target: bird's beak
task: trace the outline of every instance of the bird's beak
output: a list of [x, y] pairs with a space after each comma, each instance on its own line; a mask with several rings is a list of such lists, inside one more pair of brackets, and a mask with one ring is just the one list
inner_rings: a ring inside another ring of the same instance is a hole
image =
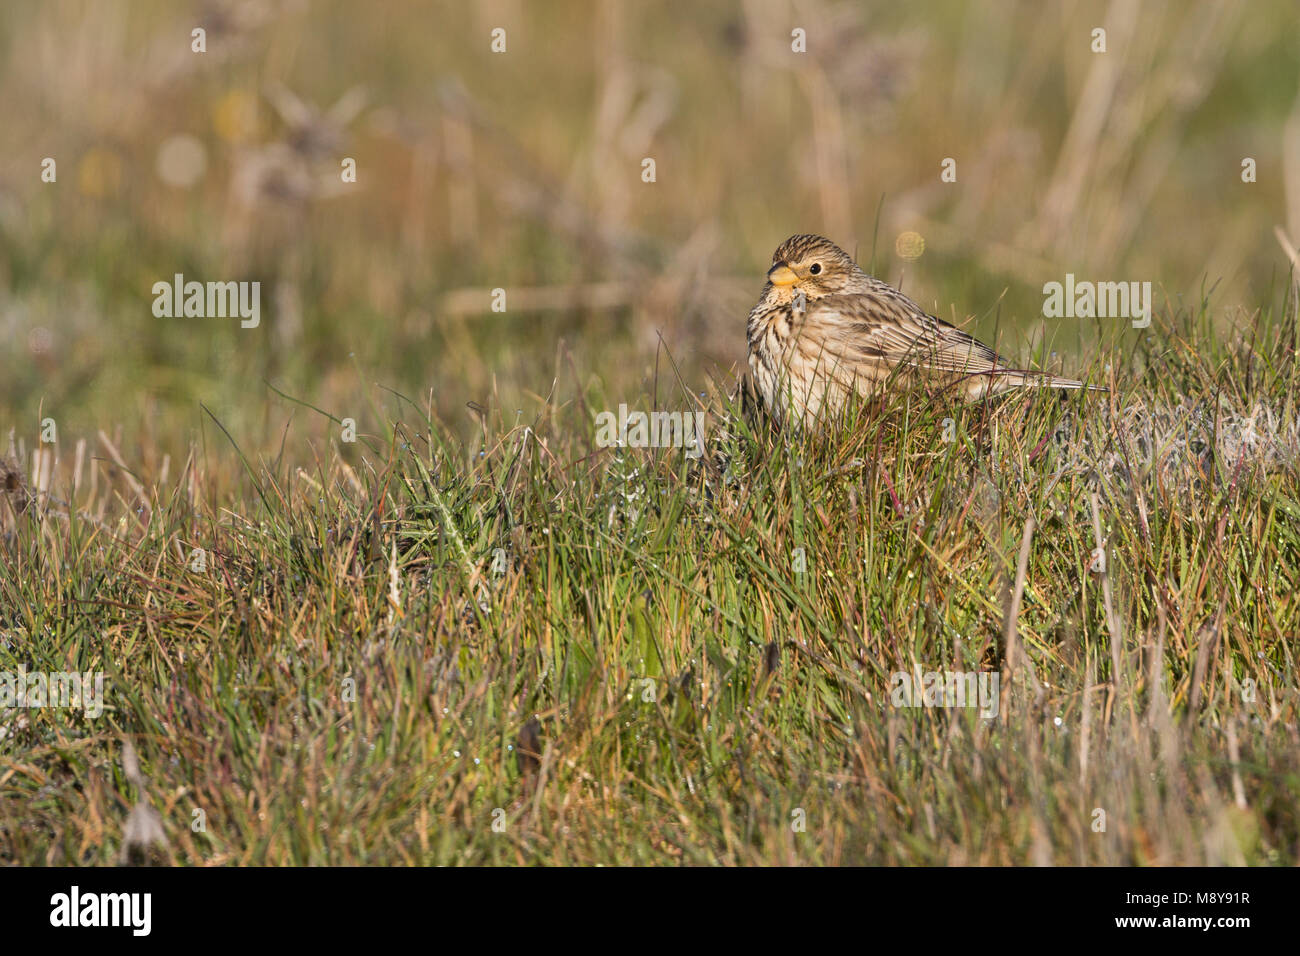
[[792, 285], [799, 281], [799, 277], [789, 266], [784, 263], [778, 263], [771, 268], [767, 275], [768, 281], [774, 285], [782, 287]]

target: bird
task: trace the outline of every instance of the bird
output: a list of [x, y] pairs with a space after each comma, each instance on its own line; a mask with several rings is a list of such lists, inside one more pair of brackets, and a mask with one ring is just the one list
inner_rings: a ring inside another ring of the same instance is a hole
[[774, 253], [762, 294], [747, 319], [748, 367], [741, 398], [747, 408], [759, 407], [777, 424], [814, 430], [841, 411], [852, 393], [870, 399], [917, 383], [950, 388], [969, 402], [1024, 386], [1106, 390], [1080, 381], [1015, 368], [996, 351], [960, 329], [928, 313], [900, 291], [864, 272], [849, 255], [827, 238], [811, 234], [797, 234], [782, 242]]

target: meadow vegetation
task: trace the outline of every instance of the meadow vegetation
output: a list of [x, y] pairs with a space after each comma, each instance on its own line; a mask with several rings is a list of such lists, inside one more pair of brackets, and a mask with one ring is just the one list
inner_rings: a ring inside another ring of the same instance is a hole
[[[755, 0], [727, 5], [397, 3], [361, 14], [350, 4], [13, 3], [0, 30], [0, 423], [0, 673], [104, 672], [104, 714], [59, 707], [0, 709], [0, 862], [115, 864], [132, 833], [140, 857], [173, 864], [1278, 864], [1300, 858], [1300, 720], [1296, 683], [1300, 541], [1294, 245], [1300, 234], [1300, 40], [1288, 4], [1109, 5], [1107, 54], [1088, 50], [1094, 15], [1079, 5], [937, 3], [928, 8]], [[1026, 393], [969, 405], [923, 390], [850, 410], [826, 434], [776, 435], [746, 422], [730, 401], [749, 311], [776, 243], [800, 230], [823, 232], [924, 305], [1033, 367], [1106, 384], [1107, 393]], [[1066, 276], [1154, 282], [1152, 325], [1042, 317], [1042, 285]], [[200, 280], [262, 282], [263, 321], [154, 317], [151, 286], [178, 273]], [[705, 413], [706, 451], [598, 446], [595, 420], [620, 406]], [[998, 672], [998, 715], [967, 707], [898, 707], [890, 695], [896, 673]], [[182, 133], [202, 146], [198, 179], [160, 176], [159, 149]], [[190, 28], [208, 23], [208, 54], [190, 53]], [[810, 53], [791, 54], [790, 27], [804, 25]], [[489, 30], [504, 24], [508, 52], [489, 53]], [[357, 159], [358, 183], [339, 182], [343, 156]], [[957, 158], [957, 183], [940, 182], [942, 158]], [[57, 183], [40, 181], [42, 157], [58, 160]], [[1258, 160], [1258, 182], [1242, 182], [1242, 157]]]

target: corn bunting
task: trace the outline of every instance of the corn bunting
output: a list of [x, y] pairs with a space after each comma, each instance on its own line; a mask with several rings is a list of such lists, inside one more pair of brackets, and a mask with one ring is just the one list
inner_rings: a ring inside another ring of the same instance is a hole
[[904, 294], [863, 272], [849, 255], [827, 239], [813, 235], [795, 235], [780, 245], [774, 254], [761, 297], [747, 319], [749, 372], [744, 398], [760, 404], [776, 422], [812, 428], [821, 417], [835, 415], [853, 392], [869, 398], [887, 389], [921, 383], [951, 388], [968, 401], [1023, 386], [1046, 386], [1070, 390], [1085, 387], [1078, 381], [1013, 368], [993, 350], [968, 334], [926, 312]]

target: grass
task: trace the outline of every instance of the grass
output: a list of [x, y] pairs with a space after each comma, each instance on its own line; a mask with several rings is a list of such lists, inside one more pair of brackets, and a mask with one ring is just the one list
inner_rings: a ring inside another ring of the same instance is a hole
[[[44, 497], [18, 514], [9, 507], [0, 573], [0, 671], [105, 671], [106, 710], [97, 720], [69, 708], [9, 710], [0, 721], [0, 858], [24, 864], [107, 864], [119, 859], [127, 816], [141, 797], [159, 813], [168, 842], [150, 853], [172, 864], [1295, 864], [1300, 837], [1295, 640], [1300, 541], [1294, 309], [1262, 310], [1234, 344], [1204, 337], [1205, 308], [1157, 316], [1162, 348], [1091, 372], [1111, 393], [1062, 396], [1035, 391], [968, 407], [920, 392], [849, 412], [833, 438], [752, 432], [719, 395], [658, 387], [660, 406], [707, 408], [710, 452], [696, 463], [674, 450], [593, 447], [594, 411], [619, 403], [585, 378], [571, 401], [540, 400], [531, 420], [484, 409], [476, 439], [462, 442], [421, 403], [375, 390], [376, 433], [319, 447], [312, 467], [289, 466], [296, 438], [252, 451], [211, 415], [187, 462], [170, 478], [85, 453], [80, 477], [66, 454]], [[970, 708], [893, 706], [895, 671], [999, 671], [1002, 709], [993, 720]], [[286, 422], [313, 411], [269, 392]], [[138, 750], [142, 778], [127, 779], [122, 747]]]

